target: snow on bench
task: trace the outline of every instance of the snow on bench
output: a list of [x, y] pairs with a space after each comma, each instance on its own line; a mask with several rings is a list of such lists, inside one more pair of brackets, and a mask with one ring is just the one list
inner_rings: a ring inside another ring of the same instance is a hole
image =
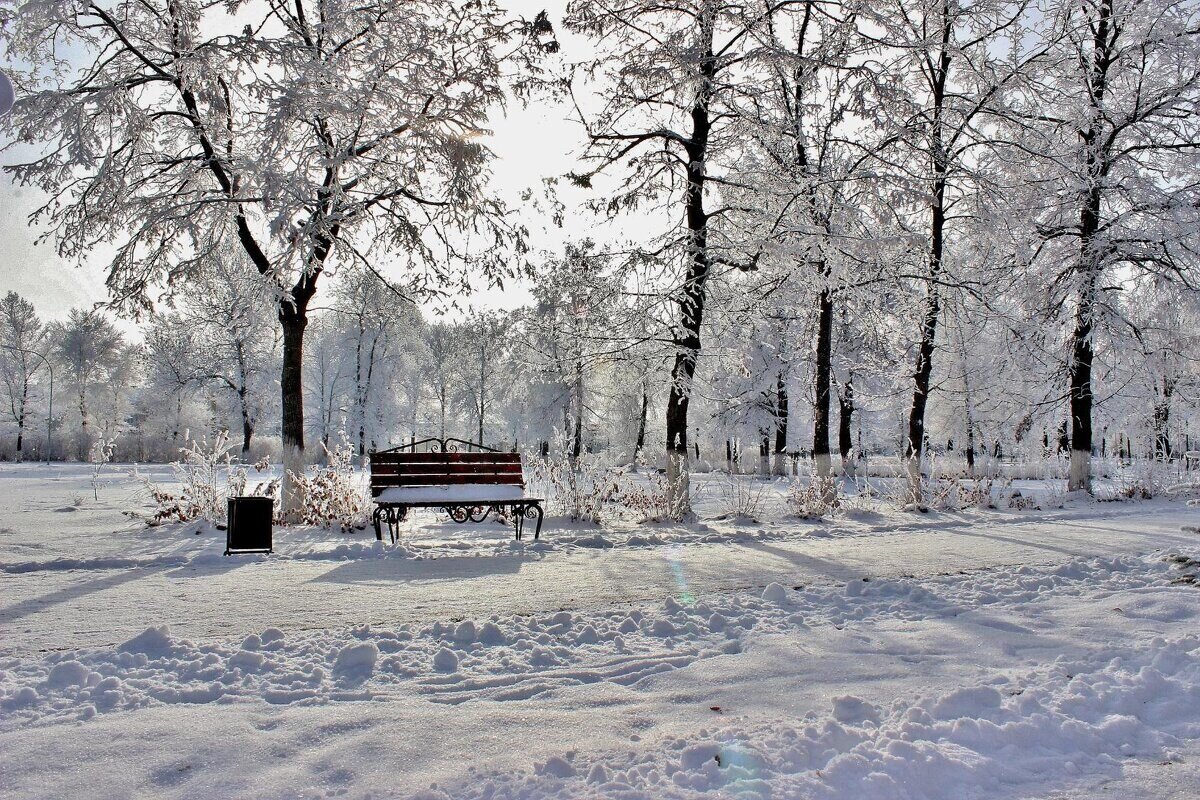
[[457, 439], [426, 439], [409, 445], [370, 453], [371, 489], [376, 506], [373, 519], [377, 539], [382, 540], [382, 524], [386, 521], [392, 543], [398, 540], [400, 523], [411, 508], [441, 508], [456, 522], [483, 521], [494, 511], [507, 513], [514, 523], [516, 539], [522, 538], [525, 519], [536, 519], [535, 540], [539, 538], [543, 515], [540, 498], [526, 496], [521, 454], [502, 452]]

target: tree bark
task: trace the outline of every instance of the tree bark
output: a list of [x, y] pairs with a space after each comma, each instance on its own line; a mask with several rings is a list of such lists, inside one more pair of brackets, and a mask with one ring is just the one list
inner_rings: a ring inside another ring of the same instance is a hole
[[945, 201], [948, 168], [943, 129], [946, 88], [951, 62], [949, 46], [952, 26], [949, 3], [942, 4], [941, 41], [939, 57], [931, 72], [932, 118], [929, 146], [930, 167], [932, 171], [927, 291], [914, 373], [914, 393], [909, 416], [905, 452], [910, 502], [919, 503], [923, 500], [923, 483], [921, 465], [926, 435], [925, 420], [940, 311], [939, 279], [942, 270], [945, 229]]
[[1110, 29], [1113, 12], [1113, 0], [1101, 0], [1093, 30], [1091, 73], [1088, 77], [1089, 125], [1079, 133], [1088, 182], [1079, 214], [1080, 249], [1077, 275], [1079, 286], [1075, 312], [1075, 322], [1070, 341], [1069, 396], [1071, 423], [1071, 462], [1068, 483], [1068, 491], [1092, 491], [1091, 469], [1093, 396], [1092, 373], [1094, 354], [1092, 339], [1098, 282], [1103, 258], [1100, 236], [1102, 201], [1101, 182], [1107, 173], [1107, 163], [1101, 151], [1110, 146], [1100, 131], [1115, 34], [1110, 39]]
[[286, 517], [293, 517], [299, 510], [303, 501], [293, 476], [302, 474], [305, 468], [304, 459], [305, 440], [302, 374], [304, 334], [308, 319], [304, 310], [281, 307], [279, 316], [283, 334], [281, 386], [281, 432], [284, 468], [284, 474], [281, 483], [281, 513]]
[[689, 403], [698, 358], [702, 343], [701, 332], [706, 294], [706, 285], [711, 265], [707, 244], [708, 215], [703, 204], [711, 118], [708, 105], [713, 92], [717, 63], [712, 46], [715, 23], [712, 11], [706, 7], [700, 19], [700, 23], [704, 50], [700, 57], [700, 80], [691, 110], [691, 135], [685, 145], [688, 161], [686, 170], [687, 182], [684, 201], [689, 250], [686, 277], [678, 300], [679, 322], [674, 338], [675, 355], [666, 410], [666, 445], [670, 511], [673, 517], [680, 519], [691, 517], [687, 436]]
[[975, 478], [974, 443], [974, 428], [973, 403], [965, 339], [960, 329], [959, 333], [962, 371], [963, 375], [966, 447], [965, 451], [966, 473], [969, 478]]
[[90, 454], [91, 438], [89, 413], [86, 398], [86, 390], [81, 389], [78, 398], [78, 404], [81, 416], [81, 438], [79, 444], [79, 457], [81, 461], [87, 461]]
[[[23, 435], [27, 413], [29, 389], [29, 382], [27, 377], [23, 380], [22, 387], [22, 393], [17, 422], [16, 455], [16, 460], [20, 462], [23, 458]], [[26, 377], [28, 374], [28, 370], [24, 368], [26, 364], [22, 360], [22, 367]]]
[[583, 388], [583, 377], [582, 364], [576, 364], [574, 387], [574, 399], [575, 413], [573, 421], [572, 442], [572, 459], [577, 461], [582, 453], [582, 438], [584, 407]]
[[1174, 389], [1174, 381], [1169, 378], [1163, 378], [1158, 400], [1155, 404], [1153, 411], [1153, 422], [1156, 459], [1163, 461], [1169, 460], [1172, 456], [1169, 427], [1170, 421], [1170, 407]]
[[238, 369], [238, 382], [235, 391], [238, 396], [243, 430], [243, 440], [242, 451], [243, 461], [248, 458], [254, 430], [254, 424], [249, 405], [249, 379], [244, 346], [240, 340], [235, 343], [235, 350]]
[[854, 401], [853, 376], [852, 372], [848, 377], [838, 398], [839, 404], [839, 451], [842, 461], [843, 475], [852, 476], [856, 473], [856, 462], [850, 455], [853, 448], [853, 432], [852, 425], [855, 408]]
[[[816, 476], [821, 479], [829, 479], [832, 475], [829, 428], [832, 361], [833, 300], [829, 285], [823, 285], [818, 296], [817, 307], [817, 330], [815, 360], [815, 385], [813, 439], [813, 457]], [[822, 277], [828, 278], [828, 267], [822, 262], [818, 271]]]
[[773, 471], [775, 475], [786, 475], [786, 453], [788, 434], [789, 412], [787, 384], [784, 374], [781, 370], [777, 377], [776, 398], [774, 460]]
[[644, 447], [648, 413], [649, 398], [647, 382], [645, 376], [643, 376], [641, 388], [641, 401], [638, 426], [632, 460], [634, 469], [636, 470], [638, 461]]
[[249, 413], [246, 402], [243, 396], [241, 409], [242, 417], [243, 439], [242, 452], [244, 461], [249, 456], [254, 430], [254, 426]]

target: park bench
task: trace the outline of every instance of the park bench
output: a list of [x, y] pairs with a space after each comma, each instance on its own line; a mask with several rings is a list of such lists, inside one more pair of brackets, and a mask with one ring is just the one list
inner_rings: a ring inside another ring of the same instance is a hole
[[520, 453], [500, 451], [456, 439], [425, 439], [408, 445], [370, 453], [370, 488], [376, 507], [372, 518], [377, 539], [382, 541], [382, 525], [386, 522], [392, 543], [399, 539], [399, 525], [413, 508], [435, 508], [443, 510], [456, 523], [481, 522], [493, 512], [507, 514], [513, 523], [517, 540], [522, 539], [525, 521], [536, 517], [535, 540], [539, 539], [543, 518], [542, 500], [526, 494]]

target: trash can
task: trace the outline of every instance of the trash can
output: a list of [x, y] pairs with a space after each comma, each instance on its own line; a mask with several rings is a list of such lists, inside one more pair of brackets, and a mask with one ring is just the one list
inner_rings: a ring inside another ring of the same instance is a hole
[[225, 556], [234, 552], [245, 553], [273, 553], [272, 535], [273, 499], [269, 497], [255, 496], [228, 497], [227, 541]]

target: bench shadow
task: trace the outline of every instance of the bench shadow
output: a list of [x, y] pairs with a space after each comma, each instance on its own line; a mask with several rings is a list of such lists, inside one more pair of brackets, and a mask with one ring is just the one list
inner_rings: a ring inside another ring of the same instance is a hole
[[525, 563], [541, 559], [540, 555], [506, 554], [490, 556], [480, 555], [448, 556], [426, 559], [391, 558], [365, 559], [343, 562], [311, 579], [311, 583], [332, 583], [349, 585], [372, 583], [408, 583], [428, 581], [457, 581], [501, 575], [516, 575]]

